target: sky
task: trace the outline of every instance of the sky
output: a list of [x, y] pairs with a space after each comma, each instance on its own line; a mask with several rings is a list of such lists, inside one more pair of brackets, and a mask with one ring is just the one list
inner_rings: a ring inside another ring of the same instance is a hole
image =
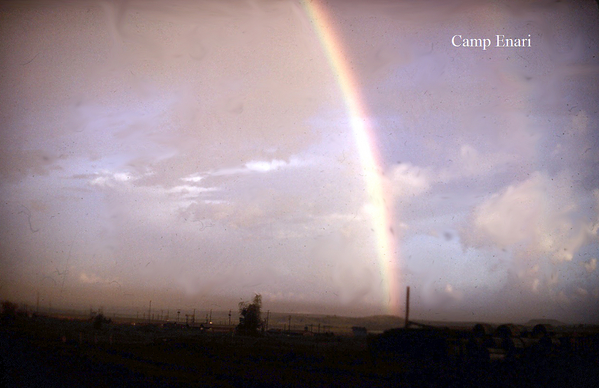
[[[0, 298], [35, 305], [39, 294], [41, 307], [140, 307], [151, 301], [155, 308], [235, 309], [238, 302], [262, 294], [264, 310], [345, 315], [404, 314], [406, 286], [410, 286], [412, 319], [522, 322], [539, 317], [586, 323], [599, 322], [599, 139], [597, 106], [599, 87], [599, 10], [596, 2], [436, 1], [180, 1], [56, 1], [2, 2], [0, 15]], [[517, 39], [521, 47], [497, 47], [497, 35]]]

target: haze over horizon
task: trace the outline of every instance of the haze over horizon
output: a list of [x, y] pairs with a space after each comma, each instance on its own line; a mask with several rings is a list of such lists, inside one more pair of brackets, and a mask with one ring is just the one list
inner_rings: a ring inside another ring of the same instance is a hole
[[[265, 310], [358, 316], [390, 313], [383, 284], [391, 278], [404, 301], [406, 285], [411, 287], [411, 317], [424, 320], [513, 321], [547, 318], [568, 322], [599, 323], [599, 133], [598, 128], [599, 54], [599, 10], [596, 2], [437, 1], [425, 4], [406, 1], [315, 1], [325, 11], [367, 115], [369, 141], [379, 162], [376, 171], [364, 168], [337, 76], [304, 2], [297, 1], [113, 1], [4, 1], [0, 8], [0, 298], [34, 305], [39, 291], [43, 306], [113, 306], [169, 308], [235, 309], [238, 302], [261, 293]], [[391, 203], [383, 204], [392, 217], [389, 229], [397, 250], [394, 258], [381, 258], [375, 233], [376, 211], [364, 180], [375, 173]], [[452, 37], [494, 39], [497, 34], [530, 40], [532, 47], [455, 47]], [[393, 314], [403, 316], [403, 304]]]

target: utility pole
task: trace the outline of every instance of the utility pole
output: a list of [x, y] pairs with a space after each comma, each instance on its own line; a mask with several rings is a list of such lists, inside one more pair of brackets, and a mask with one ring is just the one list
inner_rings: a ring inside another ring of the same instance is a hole
[[409, 308], [410, 292], [410, 288], [409, 286], [407, 287], [406, 302], [405, 323], [404, 327], [407, 329], [409, 326]]
[[228, 317], [228, 325], [231, 326], [231, 310], [229, 310]]
[[266, 330], [268, 330], [269, 322], [270, 312], [268, 309], [267, 313], [266, 324]]

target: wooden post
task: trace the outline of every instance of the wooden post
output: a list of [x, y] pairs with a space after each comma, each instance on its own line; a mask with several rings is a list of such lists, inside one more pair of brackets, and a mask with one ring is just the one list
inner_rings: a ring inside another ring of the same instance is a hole
[[406, 300], [405, 322], [405, 323], [404, 327], [407, 328], [409, 327], [409, 306], [410, 292], [410, 288], [408, 285], [407, 289]]

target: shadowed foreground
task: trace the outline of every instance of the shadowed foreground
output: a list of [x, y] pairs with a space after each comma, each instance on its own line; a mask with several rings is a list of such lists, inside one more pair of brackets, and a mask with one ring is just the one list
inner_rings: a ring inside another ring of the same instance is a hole
[[375, 387], [398, 386], [487, 386], [493, 387], [524, 386], [595, 386], [599, 378], [599, 364], [596, 354], [549, 354], [544, 357], [509, 357], [495, 363], [473, 351], [445, 351], [444, 343], [474, 343], [469, 334], [444, 331], [389, 331], [380, 336], [356, 337], [286, 335], [282, 333], [259, 337], [237, 336], [232, 333], [205, 332], [184, 327], [168, 328], [150, 325], [139, 326], [109, 324], [94, 329], [91, 322], [38, 317], [17, 320], [1, 327], [1, 360], [5, 386], [121, 386], [125, 385], [182, 386], [248, 386], [252, 387], [277, 386], [360, 386]]

